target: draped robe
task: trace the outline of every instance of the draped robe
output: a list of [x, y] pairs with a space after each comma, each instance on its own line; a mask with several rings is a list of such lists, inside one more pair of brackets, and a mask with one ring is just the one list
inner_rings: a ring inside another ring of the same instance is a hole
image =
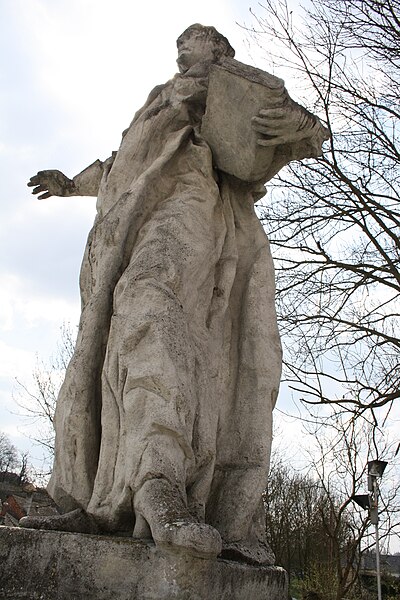
[[[243, 182], [216, 169], [210, 149], [199, 133], [207, 95], [207, 78], [189, 72], [155, 88], [126, 131], [117, 154], [103, 165], [98, 200], [98, 213], [85, 250], [80, 279], [82, 310], [76, 347], [59, 394], [55, 418], [56, 452], [49, 492], [64, 511], [82, 507], [108, 531], [132, 530], [135, 520], [133, 498], [145, 480], [162, 477], [176, 487], [194, 516], [216, 527], [225, 542], [259, 543], [265, 536], [261, 497], [268, 471], [272, 431], [272, 412], [277, 396], [281, 370], [281, 348], [274, 305], [274, 271], [268, 240], [254, 210], [255, 184]], [[277, 155], [273, 173], [289, 161]]]

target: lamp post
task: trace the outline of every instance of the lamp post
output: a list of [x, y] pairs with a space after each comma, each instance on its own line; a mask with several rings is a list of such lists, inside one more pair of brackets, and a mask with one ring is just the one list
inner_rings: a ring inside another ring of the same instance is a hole
[[379, 542], [379, 537], [378, 522], [379, 524], [378, 508], [379, 488], [378, 481], [382, 476], [387, 465], [386, 461], [373, 460], [368, 462], [368, 490], [371, 494], [359, 495], [355, 495], [352, 497], [353, 501], [363, 508], [369, 510], [369, 517], [371, 522], [375, 527], [376, 559], [377, 584], [378, 600], [382, 599], [381, 592], [380, 561]]
[[378, 481], [382, 476], [387, 464], [385, 461], [373, 460], [368, 462], [368, 489], [371, 493], [371, 502], [370, 515], [371, 523], [375, 525], [376, 555], [377, 586], [378, 590], [378, 600], [381, 600], [381, 588], [380, 565], [379, 536], [378, 524], [379, 520], [378, 511], [379, 486]]

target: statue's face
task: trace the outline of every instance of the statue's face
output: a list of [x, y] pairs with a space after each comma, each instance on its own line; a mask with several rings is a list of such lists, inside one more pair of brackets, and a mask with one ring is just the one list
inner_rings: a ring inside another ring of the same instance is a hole
[[183, 73], [200, 61], [209, 60], [214, 60], [214, 51], [216, 47], [214, 41], [198, 32], [193, 32], [191, 35], [178, 43], [178, 57], [177, 62], [180, 72]]

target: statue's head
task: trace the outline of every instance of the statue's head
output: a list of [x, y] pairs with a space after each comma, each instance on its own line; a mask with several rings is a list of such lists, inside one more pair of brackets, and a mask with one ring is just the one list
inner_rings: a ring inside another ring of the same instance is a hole
[[216, 62], [224, 56], [233, 57], [235, 53], [227, 38], [221, 34], [213, 26], [204, 26], [200, 24], [194, 24], [187, 28], [177, 39], [178, 57], [177, 61], [180, 72], [183, 73], [195, 64], [201, 61], [207, 61]]

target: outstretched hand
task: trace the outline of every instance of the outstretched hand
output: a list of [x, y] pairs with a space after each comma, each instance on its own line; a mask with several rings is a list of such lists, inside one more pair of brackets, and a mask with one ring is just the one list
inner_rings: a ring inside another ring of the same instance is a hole
[[268, 147], [294, 142], [312, 136], [312, 125], [310, 128], [308, 121], [301, 112], [296, 110], [292, 111], [287, 107], [279, 107], [260, 110], [259, 115], [252, 118], [252, 128], [262, 135], [257, 140], [257, 144], [261, 146]]
[[73, 182], [61, 172], [57, 170], [44, 170], [38, 172], [36, 176], [31, 177], [27, 185], [34, 188], [32, 191], [33, 194], [39, 194], [38, 199], [40, 200], [48, 198], [52, 196], [70, 196], [74, 195], [75, 187]]

